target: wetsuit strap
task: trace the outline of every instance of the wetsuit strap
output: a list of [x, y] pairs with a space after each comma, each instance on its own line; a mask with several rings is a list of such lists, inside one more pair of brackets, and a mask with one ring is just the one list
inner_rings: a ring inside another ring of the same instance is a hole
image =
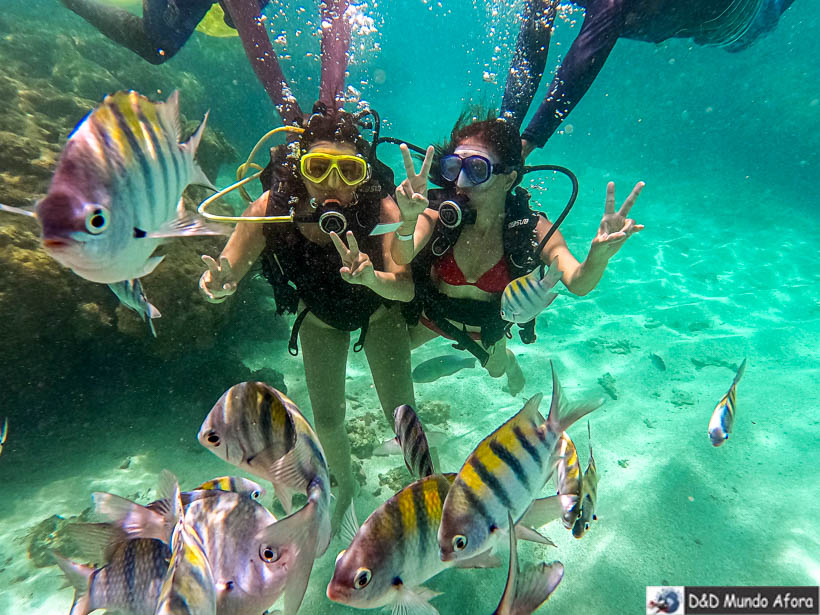
[[526, 0], [521, 25], [518, 36], [514, 55], [507, 76], [500, 116], [513, 122], [516, 127], [520, 127], [536, 92], [545, 68], [554, 19], [559, 0]]
[[348, 8], [349, 0], [321, 0], [321, 24], [329, 24], [329, 27], [323, 27], [320, 46], [321, 60], [321, 73], [319, 101], [325, 104], [327, 108], [335, 110], [343, 103], [345, 75], [348, 63], [348, 53], [351, 35], [351, 28], [349, 19], [345, 14]]
[[298, 337], [299, 331], [304, 320], [310, 311], [310, 308], [306, 308], [299, 313], [294, 322], [288, 345], [289, 354], [296, 357], [298, 354]]
[[245, 0], [223, 0], [223, 4], [228, 8], [231, 20], [234, 24], [242, 42], [247, 57], [257, 77], [263, 86], [285, 125], [292, 125], [302, 119], [303, 114], [291, 91], [286, 78], [279, 64], [277, 56], [273, 49], [265, 26], [266, 22], [260, 19], [261, 12], [258, 3]]
[[361, 332], [357, 341], [353, 347], [354, 352], [360, 352], [364, 346], [366, 337], [368, 331], [369, 325], [369, 320], [365, 321], [361, 328]]

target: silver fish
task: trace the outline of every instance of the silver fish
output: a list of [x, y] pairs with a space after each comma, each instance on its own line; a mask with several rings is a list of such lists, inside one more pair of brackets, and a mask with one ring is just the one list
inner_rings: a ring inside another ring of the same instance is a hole
[[[214, 188], [194, 160], [207, 121], [207, 115], [187, 143], [179, 144], [178, 92], [174, 92], [165, 103], [154, 103], [134, 91], [110, 94], [77, 125], [69, 136], [46, 196], [36, 204], [34, 215], [42, 227], [42, 245], [48, 254], [83, 278], [95, 282], [108, 284], [137, 279], [153, 271], [164, 257], [152, 255], [156, 247], [167, 238], [201, 235], [226, 234], [226, 229], [206, 226], [199, 218], [185, 212], [181, 195], [191, 182]], [[3, 206], [4, 211], [29, 215], [25, 210]]]
[[147, 320], [152, 335], [156, 338], [156, 331], [153, 323], [153, 319], [161, 317], [159, 310], [147, 300], [139, 279], [132, 279], [107, 285], [118, 298], [122, 304], [136, 312], [141, 317], [143, 321]]
[[[529, 615], [539, 608], [552, 594], [563, 578], [564, 568], [561, 562], [555, 561], [549, 564], [543, 562], [539, 564], [526, 567], [523, 572], [519, 569], [517, 549], [517, 541], [515, 532], [510, 532], [510, 560], [507, 581], [500, 601], [493, 615]], [[510, 515], [508, 522], [511, 526], [514, 522]]]
[[307, 494], [308, 500], [304, 507], [280, 521], [268, 536], [269, 545], [276, 549], [295, 543], [300, 556], [295, 563], [285, 593], [285, 613], [295, 613], [303, 597], [315, 558], [324, 553], [330, 541], [330, 484], [327, 463], [319, 440], [311, 425], [293, 402], [279, 391], [262, 382], [245, 382], [233, 386], [221, 396], [204, 421], [198, 433], [200, 443], [222, 459], [270, 481], [286, 512], [290, 513], [292, 494], [297, 491]]
[[178, 485], [175, 478], [171, 498], [173, 514], [177, 520], [171, 539], [171, 558], [161, 587], [155, 615], [216, 615], [216, 589], [212, 569], [199, 535], [186, 522], [185, 515]]
[[420, 478], [433, 474], [433, 464], [428, 443], [422, 424], [411, 406], [405, 404], [397, 407], [394, 411], [394, 430], [403, 453], [406, 466], [411, 475]]
[[476, 359], [472, 357], [465, 357], [450, 354], [436, 357], [425, 361], [415, 367], [412, 372], [412, 378], [415, 383], [428, 383], [433, 382], [441, 378], [454, 374], [463, 369], [467, 369], [475, 367]]
[[109, 554], [105, 565], [98, 569], [70, 561], [55, 553], [55, 560], [69, 582], [76, 590], [70, 613], [74, 615], [85, 615], [97, 609], [107, 609], [126, 612], [130, 615], [154, 615], [163, 581], [171, 558], [171, 549], [160, 540], [139, 538], [118, 543]]
[[727, 393], [718, 403], [713, 411], [708, 428], [708, 433], [712, 445], [716, 447], [722, 445], [724, 441], [728, 439], [732, 430], [736, 408], [736, 392], [737, 386], [745, 370], [746, 364], [746, 359], [744, 359]]
[[587, 468], [584, 473], [581, 485], [582, 485], [580, 505], [580, 513], [572, 528], [572, 533], [575, 538], [581, 538], [590, 526], [590, 522], [597, 519], [596, 511], [597, 507], [597, 492], [599, 477], [591, 443], [591, 435], [589, 423], [588, 424], [588, 434], [590, 441], [590, 454]]
[[604, 401], [599, 399], [570, 407], [562, 392], [553, 366], [553, 395], [548, 417], [546, 421], [538, 410], [541, 394], [531, 398], [521, 410], [481, 442], [466, 460], [448, 494], [444, 505], [438, 538], [441, 558], [446, 561], [471, 557], [494, 546], [501, 535], [508, 530], [508, 512], [512, 512], [514, 520], [521, 520], [553, 472], [555, 464], [555, 449], [562, 432], [579, 419], [601, 405]]
[[522, 324], [529, 322], [535, 318], [554, 301], [559, 293], [551, 291], [555, 285], [562, 277], [562, 272], [558, 269], [557, 258], [552, 263], [545, 274], [541, 271], [541, 267], [535, 269], [530, 273], [511, 281], [502, 293], [500, 314], [502, 319], [508, 322]]

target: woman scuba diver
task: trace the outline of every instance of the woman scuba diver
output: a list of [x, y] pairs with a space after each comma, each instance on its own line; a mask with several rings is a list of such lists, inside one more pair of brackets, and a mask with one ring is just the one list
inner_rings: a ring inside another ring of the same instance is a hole
[[263, 271], [273, 288], [278, 312], [297, 313], [288, 350], [297, 355], [297, 340], [301, 340], [306, 382], [314, 417], [315, 427], [339, 487], [332, 523], [336, 529], [354, 494], [350, 447], [345, 427], [345, 381], [350, 332], [361, 329], [354, 351], [364, 349], [385, 416], [392, 422], [393, 408], [403, 404], [415, 404], [410, 369], [410, 353], [406, 323], [396, 302], [411, 301], [415, 290], [408, 267], [396, 265], [391, 255], [394, 234], [370, 236], [377, 223], [400, 223], [400, 212], [388, 191], [393, 183], [381, 179], [377, 161], [369, 159], [369, 145], [360, 135], [355, 116], [343, 111], [326, 111], [318, 104], [319, 111], [310, 116], [298, 141], [272, 149], [270, 164], [261, 178], [266, 191], [248, 207], [243, 216], [284, 216], [292, 212], [293, 223], [277, 224], [238, 223], [217, 262], [203, 255], [209, 267], [200, 280], [200, 288], [208, 300], [218, 303], [234, 292], [237, 284], [261, 255]]
[[[543, 264], [549, 266], [556, 260], [563, 284], [575, 295], [585, 295], [597, 285], [609, 261], [631, 235], [644, 229], [627, 215], [645, 184], [638, 182], [619, 211], [615, 211], [614, 183], [608, 183], [604, 216], [584, 262], [580, 262], [572, 255], [561, 233], [556, 231], [541, 245], [553, 225], [545, 215], [530, 210], [528, 192], [516, 187], [524, 171], [521, 138], [514, 124], [489, 114], [481, 121], [464, 112], [453, 128], [449, 142], [437, 150], [429, 146], [420, 171], [417, 175], [407, 145], [401, 146], [408, 177], [397, 187], [396, 198], [403, 224], [396, 232], [398, 241], [393, 242], [393, 257], [398, 264], [412, 263], [417, 296], [413, 303], [420, 323], [409, 330], [413, 348], [441, 334], [454, 340], [478, 357], [493, 378], [507, 374], [510, 393], [515, 395], [524, 387], [524, 378], [513, 353], [505, 347], [509, 326], [500, 316], [500, 298], [508, 283]], [[428, 199], [427, 180], [432, 164], [437, 182], [446, 186], [445, 197], [469, 207], [458, 226], [439, 213], [443, 198], [436, 203]], [[522, 335], [524, 342], [535, 341], [532, 328], [528, 336]]]

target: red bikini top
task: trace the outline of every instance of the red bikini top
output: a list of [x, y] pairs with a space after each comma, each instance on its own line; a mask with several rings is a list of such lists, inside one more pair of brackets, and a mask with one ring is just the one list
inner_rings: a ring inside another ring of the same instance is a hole
[[455, 261], [453, 250], [449, 251], [434, 263], [433, 268], [439, 278], [446, 283], [455, 286], [472, 285], [487, 293], [502, 293], [510, 281], [510, 277], [507, 263], [504, 257], [495, 265], [481, 276], [475, 283], [469, 283]]

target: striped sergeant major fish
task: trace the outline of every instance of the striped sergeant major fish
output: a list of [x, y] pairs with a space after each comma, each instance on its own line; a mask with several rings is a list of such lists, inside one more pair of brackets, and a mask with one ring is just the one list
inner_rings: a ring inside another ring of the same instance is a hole
[[508, 322], [519, 324], [527, 323], [535, 318], [555, 300], [559, 293], [551, 291], [562, 276], [562, 272], [558, 269], [557, 258], [552, 263], [545, 274], [540, 266], [524, 276], [512, 280], [506, 287], [502, 294], [500, 315], [502, 319]]
[[433, 464], [427, 439], [422, 425], [417, 415], [411, 406], [405, 404], [397, 407], [394, 411], [394, 431], [404, 456], [406, 466], [411, 475], [420, 478], [434, 474]]
[[468, 558], [495, 546], [500, 535], [509, 529], [508, 510], [515, 521], [520, 521], [553, 473], [555, 462], [556, 447], [563, 432], [576, 421], [597, 408], [603, 403], [602, 398], [570, 406], [563, 394], [552, 363], [553, 390], [551, 406], [546, 421], [538, 410], [542, 395], [537, 395], [530, 399], [520, 411], [483, 440], [466, 460], [446, 498], [438, 537], [441, 559], [447, 561]]
[[[200, 443], [224, 460], [272, 483], [277, 497], [288, 514], [268, 536], [269, 545], [277, 549], [296, 542], [300, 556], [294, 564], [285, 594], [285, 615], [292, 615], [298, 609], [307, 586], [314, 559], [325, 552], [330, 541], [330, 482], [326, 459], [315, 431], [293, 401], [279, 391], [262, 382], [244, 382], [233, 386], [222, 395], [203, 422], [198, 434]], [[292, 515], [292, 495], [295, 491], [307, 494], [307, 503]]]
[[130, 615], [154, 615], [165, 575], [171, 558], [171, 549], [161, 540], [139, 538], [118, 542], [105, 559], [105, 565], [99, 568], [75, 563], [54, 552], [55, 560], [69, 583], [76, 589], [70, 615], [86, 615], [98, 609], [126, 612]]
[[173, 488], [170, 499], [174, 516], [177, 520], [171, 539], [171, 558], [161, 587], [155, 615], [216, 615], [216, 589], [212, 569], [200, 537], [186, 522], [178, 483], [173, 477]]
[[567, 433], [563, 432], [560, 437], [557, 450], [556, 485], [558, 495], [568, 495], [573, 497], [564, 499], [565, 504], [562, 508], [562, 522], [567, 529], [572, 529], [580, 513], [580, 505], [582, 498], [582, 481], [581, 468], [575, 445]]
[[[555, 561], [549, 564], [542, 562], [536, 565], [527, 566], [522, 572], [519, 567], [517, 548], [517, 540], [515, 532], [510, 532], [510, 558], [508, 575], [504, 591], [497, 607], [492, 615], [530, 615], [548, 600], [563, 578], [564, 567], [561, 562]], [[511, 525], [515, 522], [510, 515], [507, 523]]]
[[746, 364], [746, 359], [744, 359], [738, 370], [734, 379], [726, 395], [718, 402], [712, 414], [708, 427], [708, 434], [712, 445], [716, 447], [721, 445], [728, 439], [732, 429], [735, 415], [736, 405], [736, 388], [745, 370]]
[[580, 539], [589, 528], [591, 520], [597, 520], [596, 510], [597, 508], [597, 490], [599, 479], [591, 441], [591, 435], [590, 426], [588, 422], [588, 432], [590, 453], [587, 468], [583, 474], [580, 507], [580, 513], [572, 528], [572, 533], [574, 537]]
[[[353, 535], [348, 548], [338, 554], [333, 576], [327, 587], [326, 596], [332, 601], [356, 608], [392, 607], [394, 613], [415, 613], [438, 614], [437, 610], [428, 601], [440, 594], [421, 585], [426, 581], [447, 568], [457, 565], [464, 567], [496, 567], [500, 565], [498, 558], [487, 552], [464, 562], [443, 562], [439, 557], [437, 537], [443, 503], [456, 474], [429, 475], [413, 483], [397, 493], [373, 512], [359, 528], [353, 520]], [[349, 512], [345, 522], [351, 524], [351, 517]]]
[[133, 310], [140, 316], [143, 321], [147, 321], [150, 330], [153, 337], [157, 336], [153, 320], [162, 316], [157, 308], [149, 302], [144, 293], [141, 283], [139, 279], [132, 279], [107, 285], [118, 298], [123, 305]]
[[6, 206], [0, 208], [11, 213], [32, 215], [40, 222], [43, 248], [49, 255], [81, 277], [96, 283], [113, 284], [146, 276], [161, 262], [163, 256], [152, 256], [156, 247], [168, 238], [202, 235], [225, 234], [224, 230], [207, 226], [197, 217], [185, 212], [181, 198], [184, 189], [192, 183], [214, 188], [194, 159], [207, 121], [207, 115], [188, 141], [181, 145], [177, 91], [163, 103], [155, 103], [134, 91], [123, 91], [108, 96], [77, 125], [69, 136], [46, 196], [35, 205], [34, 213]]

